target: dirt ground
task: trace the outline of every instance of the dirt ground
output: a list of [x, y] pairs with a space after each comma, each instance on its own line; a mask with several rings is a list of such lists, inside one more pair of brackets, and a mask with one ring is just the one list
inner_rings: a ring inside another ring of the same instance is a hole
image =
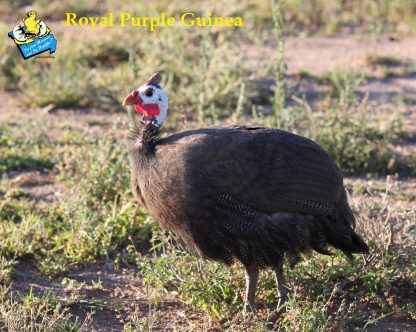
[[[100, 261], [87, 266], [74, 268], [59, 278], [47, 278], [43, 275], [29, 262], [20, 263], [15, 270], [11, 291], [28, 293], [32, 287], [35, 294], [43, 294], [49, 292], [53, 292], [61, 302], [67, 303], [68, 308], [74, 315], [79, 317], [79, 321], [88, 320], [91, 331], [122, 331], [128, 316], [136, 312], [138, 317], [152, 316], [155, 310], [149, 302], [144, 283], [136, 268], [126, 266], [122, 267], [116, 266], [110, 261]], [[166, 296], [159, 303], [157, 314], [158, 322], [164, 321], [171, 326], [175, 323], [184, 326], [193, 320], [198, 320], [197, 316], [188, 311], [172, 296]]]
[[[359, 87], [359, 92], [363, 94], [369, 93], [369, 101], [377, 105], [380, 116], [387, 116], [391, 109], [402, 113], [406, 130], [410, 134], [405, 143], [397, 147], [397, 151], [404, 155], [416, 152], [416, 104], [399, 105], [392, 100], [404, 95], [416, 101], [416, 76], [403, 77], [379, 78], [376, 71], [365, 65], [367, 57], [371, 55], [388, 56], [400, 59], [403, 63], [416, 65], [416, 38], [395, 39], [385, 36], [369, 39], [365, 37], [337, 36], [339, 37], [288, 38], [286, 55], [289, 75], [294, 75], [306, 70], [313, 75], [321, 75], [331, 70], [342, 69], [366, 70], [370, 78]], [[100, 261], [88, 266], [75, 267], [64, 275], [69, 281], [63, 285], [62, 277], [50, 279], [41, 274], [30, 262], [21, 262], [16, 268], [13, 278], [12, 291], [26, 291], [33, 287], [36, 292], [52, 291], [61, 299], [65, 299], [71, 311], [83, 319], [92, 314], [91, 325], [92, 331], [121, 331], [126, 317], [137, 310], [139, 316], [151, 316], [155, 311], [150, 307], [144, 284], [136, 268], [128, 266], [116, 266], [108, 261]], [[11, 93], [1, 93], [0, 98], [0, 121], [16, 125], [16, 114], [23, 114], [33, 119], [38, 114], [48, 113], [51, 120], [63, 124], [69, 123], [73, 128], [88, 127], [92, 130], [103, 131], [115, 121], [125, 118], [125, 114], [111, 114], [93, 110], [55, 110], [49, 114], [47, 109], [23, 110], [18, 101], [18, 95]], [[36, 200], [57, 203], [63, 199], [65, 189], [58, 182], [53, 173], [27, 171], [18, 173], [14, 172], [6, 175], [12, 182], [23, 188], [26, 193]], [[200, 318], [189, 312], [172, 296], [165, 296], [161, 302], [161, 306], [156, 314], [158, 320], [174, 321], [186, 325], [188, 321], [198, 321]], [[410, 322], [397, 320], [394, 316], [388, 316], [369, 327], [367, 331], [416, 331], [416, 326]], [[401, 194], [416, 195], [416, 181], [407, 179], [393, 180], [393, 190]], [[265, 47], [260, 49], [254, 48], [247, 50], [247, 57], [254, 61], [273, 53], [271, 48]], [[319, 83], [306, 80], [302, 88], [308, 91], [327, 92]], [[387, 180], [348, 179], [352, 181], [361, 181], [364, 186], [371, 186], [376, 180], [384, 186]], [[406, 225], [409, 236], [414, 236], [415, 225]], [[71, 298], [84, 298], [85, 302], [75, 301], [71, 303]]]

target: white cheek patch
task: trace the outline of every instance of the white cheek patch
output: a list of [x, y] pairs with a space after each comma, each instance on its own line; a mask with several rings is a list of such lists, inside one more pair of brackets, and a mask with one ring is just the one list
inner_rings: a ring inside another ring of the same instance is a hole
[[[157, 104], [159, 107], [159, 111], [160, 111], [159, 115], [155, 116], [156, 121], [156, 125], [160, 127], [163, 123], [167, 117], [168, 105], [168, 97], [164, 90], [158, 87], [146, 84], [137, 89], [143, 101], [143, 104]], [[152, 88], [154, 93], [151, 97], [146, 96], [145, 91], [150, 88]]]
[[156, 90], [157, 94], [157, 102], [159, 105], [160, 113], [156, 118], [157, 122], [161, 125], [163, 123], [167, 116], [168, 106], [168, 98], [164, 91], [162, 89], [158, 89]]

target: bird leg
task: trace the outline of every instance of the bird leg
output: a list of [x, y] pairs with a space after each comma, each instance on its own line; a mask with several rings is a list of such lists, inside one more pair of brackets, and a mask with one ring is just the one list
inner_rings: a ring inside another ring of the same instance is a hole
[[286, 310], [286, 308], [281, 306], [283, 306], [284, 305], [288, 298], [289, 290], [286, 283], [286, 280], [283, 269], [283, 262], [279, 264], [279, 266], [274, 269], [276, 277], [276, 281], [278, 293], [280, 298], [277, 307], [277, 311], [270, 316], [268, 320], [268, 322], [273, 323], [277, 321]]
[[255, 296], [257, 285], [259, 274], [259, 270], [257, 267], [253, 266], [245, 266], [246, 291], [245, 296], [245, 311], [250, 312], [254, 311], [255, 309]]

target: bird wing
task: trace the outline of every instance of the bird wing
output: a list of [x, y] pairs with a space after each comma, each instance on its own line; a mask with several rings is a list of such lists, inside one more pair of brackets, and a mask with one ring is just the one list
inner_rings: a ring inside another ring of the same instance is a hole
[[345, 199], [342, 174], [341, 170], [337, 167], [328, 153], [315, 143], [305, 138], [279, 130], [275, 130], [256, 127], [236, 127], [238, 128], [200, 131], [197, 136], [193, 135], [186, 137], [185, 142], [192, 142], [188, 148], [185, 156], [188, 174], [194, 174], [188, 180], [193, 183], [191, 187], [200, 192], [209, 186], [217, 190], [218, 194], [227, 193], [250, 206], [255, 210], [268, 213], [279, 212], [292, 212], [318, 214], [332, 214], [340, 201]]

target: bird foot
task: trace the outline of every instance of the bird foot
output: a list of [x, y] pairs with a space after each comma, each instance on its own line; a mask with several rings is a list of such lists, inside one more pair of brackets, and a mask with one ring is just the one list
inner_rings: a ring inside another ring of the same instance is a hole
[[244, 308], [243, 312], [246, 313], [254, 313], [256, 311], [255, 304], [253, 303], [246, 302]]
[[283, 313], [282, 311], [277, 311], [279, 312], [274, 312], [274, 313], [270, 315], [267, 321], [268, 325], [269, 323], [274, 325], [275, 323], [279, 323], [279, 321], [282, 317]]
[[276, 327], [280, 326], [280, 325], [282, 322], [282, 317], [287, 311], [286, 307], [279, 303], [278, 306], [277, 311], [271, 314], [268, 319], [266, 324], [267, 328], [272, 330], [273, 329]]
[[279, 331], [280, 326], [282, 322], [282, 313], [278, 312], [274, 312], [276, 313], [271, 314], [268, 319], [266, 323], [266, 327], [268, 330], [277, 331], [275, 330]]

